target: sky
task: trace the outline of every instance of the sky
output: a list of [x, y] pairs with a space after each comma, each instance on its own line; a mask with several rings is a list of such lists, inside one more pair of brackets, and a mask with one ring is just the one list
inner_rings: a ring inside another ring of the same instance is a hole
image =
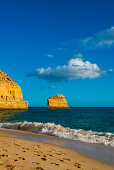
[[8, 75], [20, 85], [25, 100], [29, 101], [29, 106], [34, 107], [47, 107], [47, 97], [59, 94], [63, 94], [67, 100], [70, 107], [114, 107], [114, 0], [15, 0], [5, 0], [0, 2], [0, 69], [7, 73]]

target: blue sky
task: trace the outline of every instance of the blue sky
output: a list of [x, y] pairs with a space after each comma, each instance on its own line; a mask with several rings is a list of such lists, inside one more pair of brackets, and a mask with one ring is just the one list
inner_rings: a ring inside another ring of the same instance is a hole
[[114, 28], [114, 0], [37, 0], [5, 0], [0, 2], [0, 69], [4, 71], [16, 81], [21, 86], [24, 98], [24, 100], [28, 100], [30, 105], [28, 106], [47, 106], [47, 98], [52, 95], [61, 94], [65, 95], [69, 105], [72, 106], [114, 106]]

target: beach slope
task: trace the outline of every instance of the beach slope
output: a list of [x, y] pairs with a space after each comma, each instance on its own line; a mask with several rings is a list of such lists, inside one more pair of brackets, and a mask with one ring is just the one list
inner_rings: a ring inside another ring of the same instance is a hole
[[89, 170], [110, 170], [114, 169], [114, 167], [111, 166], [92, 159], [84, 156], [75, 151], [58, 146], [55, 145], [38, 142], [14, 138], [13, 136], [6, 134], [0, 132], [0, 170], [12, 169], [17, 170], [36, 170], [34, 169], [47, 170], [74, 170], [78, 169]]

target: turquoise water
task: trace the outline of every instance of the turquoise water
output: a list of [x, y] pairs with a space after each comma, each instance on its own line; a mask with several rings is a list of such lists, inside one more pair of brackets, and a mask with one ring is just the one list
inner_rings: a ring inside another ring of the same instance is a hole
[[63, 110], [53, 110], [46, 108], [34, 108], [30, 107], [27, 111], [0, 111], [0, 127], [23, 130], [28, 131], [45, 134], [58, 136], [59, 137], [69, 138], [74, 140], [78, 139], [86, 142], [95, 143], [99, 143], [113, 146], [114, 144], [114, 108], [71, 108], [67, 110], [61, 109]]
[[49, 123], [47, 122], [63, 125], [61, 126], [68, 127], [74, 129], [80, 129], [97, 131], [108, 132], [113, 132], [114, 134], [114, 108], [71, 108], [67, 110], [52, 110], [45, 108], [29, 108], [27, 112], [6, 111], [0, 111], [0, 123], [7, 122], [21, 122], [25, 121], [32, 122], [36, 122]]

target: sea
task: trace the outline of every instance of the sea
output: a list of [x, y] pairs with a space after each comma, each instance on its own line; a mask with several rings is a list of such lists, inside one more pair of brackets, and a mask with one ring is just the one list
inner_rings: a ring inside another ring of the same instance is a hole
[[49, 109], [45, 107], [28, 107], [30, 108], [26, 111], [18, 110], [19, 111], [13, 110], [1, 110], [0, 113], [0, 128], [15, 129], [25, 131], [53, 136], [55, 136], [59, 138], [66, 138], [72, 140], [76, 141], [74, 140], [82, 141], [88, 143], [96, 143], [109, 146], [114, 148], [114, 107], [73, 107], [69, 109]]

